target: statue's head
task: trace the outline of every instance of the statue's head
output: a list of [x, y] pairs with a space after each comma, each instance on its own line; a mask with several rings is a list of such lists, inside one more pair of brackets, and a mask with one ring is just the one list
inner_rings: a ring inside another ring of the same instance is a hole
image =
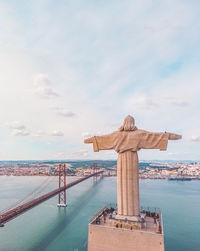
[[137, 130], [137, 127], [135, 125], [135, 121], [133, 117], [129, 115], [124, 119], [123, 125], [118, 129], [121, 131], [133, 131]]

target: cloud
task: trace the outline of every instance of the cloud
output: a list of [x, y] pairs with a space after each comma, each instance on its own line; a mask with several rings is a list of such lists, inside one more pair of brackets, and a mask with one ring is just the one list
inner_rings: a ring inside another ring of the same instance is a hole
[[25, 125], [24, 126], [21, 122], [17, 121], [12, 121], [14, 122], [7, 123], [7, 126], [11, 129], [24, 130], [26, 128]]
[[51, 132], [45, 132], [41, 130], [35, 132], [33, 132], [29, 135], [33, 138], [37, 138], [35, 139], [40, 138], [45, 138], [43, 137], [47, 138], [52, 136], [56, 136], [55, 137], [57, 136], [59, 137], [64, 136], [64, 133], [63, 132], [59, 130], [55, 130], [50, 133]]
[[51, 80], [50, 80], [48, 75], [46, 74], [38, 74], [35, 78], [34, 82], [35, 88], [35, 93], [41, 97], [44, 98], [49, 98], [56, 97], [60, 96], [57, 92], [53, 90], [53, 88], [51, 86]]
[[64, 133], [63, 132], [58, 130], [54, 130], [51, 134], [51, 136], [64, 136]]
[[88, 151], [84, 149], [80, 149], [80, 150], [74, 152], [70, 154], [70, 158], [84, 158], [89, 156], [89, 152]]
[[49, 132], [45, 132], [40, 130], [40, 131], [30, 133], [32, 134], [30, 135], [34, 138], [40, 138], [47, 137], [56, 136], [61, 137], [59, 136], [64, 136], [64, 133], [63, 132], [59, 130], [55, 130], [50, 133]]
[[137, 94], [135, 95], [128, 100], [129, 105], [134, 107], [138, 107], [143, 109], [156, 108], [158, 104], [158, 102], [149, 97], [144, 94]]
[[190, 139], [191, 141], [196, 142], [200, 142], [200, 135], [196, 135], [196, 136], [193, 135]]
[[34, 132], [32, 132], [31, 136], [34, 138], [39, 138], [49, 135], [47, 133], [41, 130]]
[[25, 124], [24, 126], [20, 121], [12, 121], [14, 122], [7, 123], [8, 128], [11, 130], [11, 135], [16, 136], [27, 136], [31, 134], [29, 133], [31, 132], [27, 131]]
[[12, 129], [11, 135], [16, 136], [27, 136], [31, 134], [25, 129], [20, 129], [22, 130], [18, 129], [14, 129], [13, 131]]
[[148, 94], [141, 93], [137, 93], [135, 94], [127, 100], [127, 103], [130, 108], [130, 106], [142, 109], [156, 109], [168, 106], [180, 107], [185, 107], [190, 105], [189, 102], [187, 102], [184, 100], [178, 97], [172, 97], [163, 95], [162, 92], [158, 93], [155, 90], [155, 93], [147, 95]]
[[[83, 149], [77, 149], [79, 150], [70, 153], [68, 152], [62, 151], [64, 152], [59, 152], [55, 153], [55, 157], [58, 159], [83, 159], [88, 157], [89, 156], [89, 152], [87, 150]], [[69, 166], [70, 168], [70, 165]]]
[[179, 99], [181, 98], [173, 97], [167, 97], [166, 99], [166, 103], [176, 106], [183, 107], [189, 106], [191, 104], [187, 101]]
[[55, 130], [50, 133], [51, 132], [46, 132], [42, 130], [34, 131], [36, 130], [27, 130], [27, 127], [20, 122], [18, 121], [14, 121], [6, 124], [7, 126], [11, 131], [11, 135], [16, 136], [31, 136], [33, 138], [40, 138], [54, 136], [64, 136], [64, 134], [63, 132], [59, 130]]
[[55, 113], [60, 116], [67, 117], [74, 117], [76, 114], [71, 111], [69, 111], [63, 108], [58, 107], [54, 107], [52, 108]]

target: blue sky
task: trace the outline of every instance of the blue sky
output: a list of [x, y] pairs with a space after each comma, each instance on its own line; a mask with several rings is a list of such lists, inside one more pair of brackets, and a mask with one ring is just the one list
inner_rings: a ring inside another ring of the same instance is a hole
[[1, 120], [0, 129], [0, 160], [14, 159], [109, 159], [118, 157], [111, 151], [92, 153], [92, 147], [83, 144], [83, 138], [90, 135], [109, 133], [119, 128], [125, 116], [129, 114], [134, 116], [138, 127], [146, 130], [158, 132], [163, 131], [175, 132], [183, 135], [183, 140], [175, 142], [170, 142], [166, 152], [161, 152], [154, 150], [139, 151], [140, 159], [189, 159], [200, 160], [200, 118], [199, 114], [200, 106], [200, 73], [199, 69], [200, 63], [200, 20], [199, 13], [200, 1], [173, 0], [155, 1], [145, 0], [131, 1], [91, 1], [87, 0], [67, 1], [40, 0], [30, 1], [10, 1], [0, 0], [0, 97], [1, 107], [0, 114]]

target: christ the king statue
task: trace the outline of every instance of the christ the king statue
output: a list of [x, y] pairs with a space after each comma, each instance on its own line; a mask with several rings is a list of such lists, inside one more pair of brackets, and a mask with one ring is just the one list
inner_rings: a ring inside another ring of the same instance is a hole
[[95, 136], [84, 140], [84, 143], [93, 143], [93, 148], [95, 152], [102, 150], [109, 150], [113, 149], [118, 153], [117, 170], [117, 216], [122, 218], [126, 217], [131, 218], [131, 217], [136, 218], [140, 215], [139, 190], [139, 181], [138, 156], [137, 152], [141, 149], [159, 149], [163, 151], [167, 149], [168, 140], [177, 140], [183, 137], [180, 135], [164, 132], [166, 133], [154, 133], [139, 129], [135, 126], [135, 122], [133, 116], [127, 116], [124, 120], [123, 124], [118, 131], [102, 136]]

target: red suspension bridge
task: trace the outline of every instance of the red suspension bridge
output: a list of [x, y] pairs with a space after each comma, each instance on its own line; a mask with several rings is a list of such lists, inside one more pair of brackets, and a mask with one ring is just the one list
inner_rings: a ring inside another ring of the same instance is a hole
[[22, 199], [7, 209], [4, 210], [0, 212], [0, 226], [2, 227], [7, 222], [13, 219], [29, 210], [47, 200], [53, 197], [58, 194], [58, 206], [66, 206], [66, 190], [92, 177], [96, 180], [98, 176], [103, 174], [103, 171], [97, 171], [96, 167], [98, 166], [95, 163], [93, 169], [93, 173], [89, 175], [74, 181], [68, 184], [66, 184], [66, 168], [65, 164], [63, 165], [59, 165], [59, 187], [56, 189], [41, 196], [34, 198], [23, 203], [22, 202], [31, 196], [35, 194], [37, 194], [42, 190], [49, 184], [49, 183], [48, 179], [46, 183], [41, 185], [33, 191], [26, 197]]

